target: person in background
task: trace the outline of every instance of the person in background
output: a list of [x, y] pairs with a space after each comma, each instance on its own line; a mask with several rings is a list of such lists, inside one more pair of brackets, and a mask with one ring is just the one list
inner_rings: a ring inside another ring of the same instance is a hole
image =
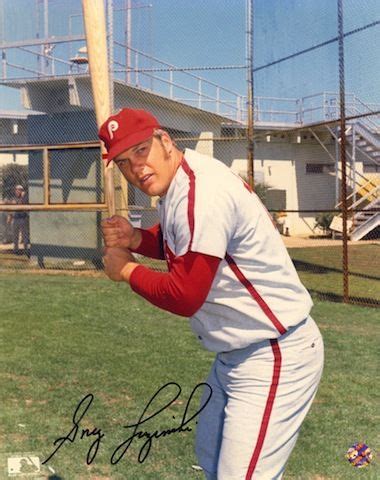
[[[22, 241], [25, 253], [27, 253], [29, 244], [29, 216], [27, 212], [18, 210], [13, 213], [13, 249], [15, 254], [20, 254], [19, 244], [20, 236]], [[22, 185], [16, 185], [15, 190], [15, 204], [19, 205], [28, 204], [28, 199], [26, 193]]]
[[[13, 240], [13, 214], [10, 212], [0, 212], [0, 216], [2, 225], [2, 243], [5, 245], [12, 244]], [[8, 197], [4, 197], [4, 205], [10, 205], [16, 203], [12, 195], [12, 198]]]

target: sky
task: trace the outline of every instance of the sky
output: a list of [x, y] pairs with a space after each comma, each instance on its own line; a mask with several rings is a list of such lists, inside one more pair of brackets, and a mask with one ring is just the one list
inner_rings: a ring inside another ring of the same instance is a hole
[[[183, 68], [212, 67], [229, 67], [198, 70], [193, 73], [243, 95], [247, 93], [246, 68], [229, 68], [246, 65], [246, 0], [139, 0], [134, 0], [132, 18], [132, 46], [166, 62]], [[254, 67], [258, 68], [331, 39], [337, 36], [337, 2], [333, 0], [254, 0]], [[255, 74], [255, 96], [266, 96], [298, 98], [324, 91], [338, 91], [339, 86], [338, 55], [338, 44], [335, 42], [289, 60], [258, 70]], [[380, 103], [380, 24], [345, 38], [345, 67], [346, 91], [355, 94], [363, 101], [369, 103]], [[0, 0], [0, 41], [12, 41], [36, 37], [37, 30], [43, 31], [42, 0]], [[82, 29], [80, 0], [49, 0], [49, 33], [53, 35], [80, 34]], [[380, 20], [380, 0], [344, 0], [344, 32], [348, 32]], [[0, 109], [16, 108], [19, 103], [18, 93], [0, 89]], [[114, 17], [115, 36], [123, 41], [123, 31], [126, 20], [125, 13], [118, 11]], [[175, 80], [193, 89], [198, 88], [196, 80], [179, 73], [175, 75]], [[20, 52], [12, 57], [13, 62], [26, 65], [30, 60], [30, 55]], [[57, 46], [55, 53], [67, 59], [75, 53], [77, 45], [68, 52]], [[163, 67], [157, 62], [148, 60], [139, 63], [139, 68]], [[115, 49], [115, 59], [125, 60], [125, 51], [119, 47]], [[115, 9], [120, 9], [126, 0], [114, 0]], [[155, 81], [154, 88], [162, 88], [166, 94], [164, 83]], [[150, 85], [146, 76], [140, 74], [139, 81]], [[213, 88], [204, 86], [205, 91], [214, 96]], [[162, 77], [168, 78], [166, 73], [156, 73]], [[187, 95], [177, 90], [177, 96]]]

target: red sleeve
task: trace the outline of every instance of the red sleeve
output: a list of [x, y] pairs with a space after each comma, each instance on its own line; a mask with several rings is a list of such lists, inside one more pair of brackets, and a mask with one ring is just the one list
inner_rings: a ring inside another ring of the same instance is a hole
[[221, 259], [208, 255], [188, 251], [185, 255], [175, 258], [169, 273], [155, 272], [141, 265], [135, 268], [132, 273], [129, 280], [132, 289], [151, 303], [165, 310], [182, 316], [189, 317], [193, 315], [203, 304], [206, 299], [217, 271]]
[[164, 251], [163, 246], [163, 239], [160, 225], [156, 224], [148, 229], [139, 229], [142, 236], [142, 240], [140, 246], [136, 249], [131, 251], [143, 255], [147, 257], [158, 259], [165, 259]]

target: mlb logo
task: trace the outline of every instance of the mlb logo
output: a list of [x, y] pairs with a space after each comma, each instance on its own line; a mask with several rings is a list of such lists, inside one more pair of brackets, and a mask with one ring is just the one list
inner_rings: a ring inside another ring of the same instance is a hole
[[8, 476], [11, 477], [24, 476], [22, 477], [28, 476], [32, 477], [37, 474], [41, 473], [41, 466], [39, 457], [30, 455], [30, 456], [27, 455], [23, 456], [15, 456], [7, 458], [7, 466]]

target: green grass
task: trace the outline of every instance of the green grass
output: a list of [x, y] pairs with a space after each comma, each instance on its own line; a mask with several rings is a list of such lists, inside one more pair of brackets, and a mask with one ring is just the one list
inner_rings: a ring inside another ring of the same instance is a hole
[[[100, 427], [106, 436], [94, 463], [88, 467], [84, 461], [91, 442], [86, 439], [64, 446], [50, 462], [58, 477], [64, 479], [164, 479], [173, 480], [202, 479], [203, 475], [190, 469], [196, 459], [193, 453], [193, 432], [177, 434], [155, 441], [146, 462], [139, 465], [136, 459], [142, 441], [138, 439], [118, 465], [110, 465], [110, 454], [127, 435], [122, 426], [138, 419], [144, 406], [159, 387], [173, 380], [182, 386], [183, 392], [177, 402], [152, 422], [151, 430], [174, 426], [172, 416], [180, 417], [187, 399], [194, 386], [205, 378], [214, 355], [200, 348], [186, 320], [156, 309], [131, 292], [127, 286], [96, 277], [92, 278], [60, 275], [35, 275], [21, 272], [0, 274], [0, 313], [1, 323], [0, 424], [1, 478], [7, 456], [20, 452], [32, 452], [42, 459], [52, 452], [53, 440], [70, 432], [74, 408], [86, 394], [91, 393], [95, 396], [85, 423], [86, 428]], [[348, 479], [380, 479], [380, 469], [376, 461], [366, 469], [359, 471], [349, 465], [343, 454], [354, 441], [364, 441], [376, 451], [380, 446], [376, 415], [378, 404], [378, 375], [379, 311], [375, 309], [317, 301], [312, 313], [324, 334], [326, 353], [326, 365], [320, 389], [288, 465], [285, 480]]]
[[[342, 300], [343, 292], [342, 255], [342, 250], [341, 246], [302, 248], [288, 249], [302, 281], [313, 295], [322, 299]], [[352, 245], [348, 246], [349, 294], [353, 299], [369, 304], [380, 304], [380, 283], [379, 268], [380, 244], [370, 244], [368, 245]]]

